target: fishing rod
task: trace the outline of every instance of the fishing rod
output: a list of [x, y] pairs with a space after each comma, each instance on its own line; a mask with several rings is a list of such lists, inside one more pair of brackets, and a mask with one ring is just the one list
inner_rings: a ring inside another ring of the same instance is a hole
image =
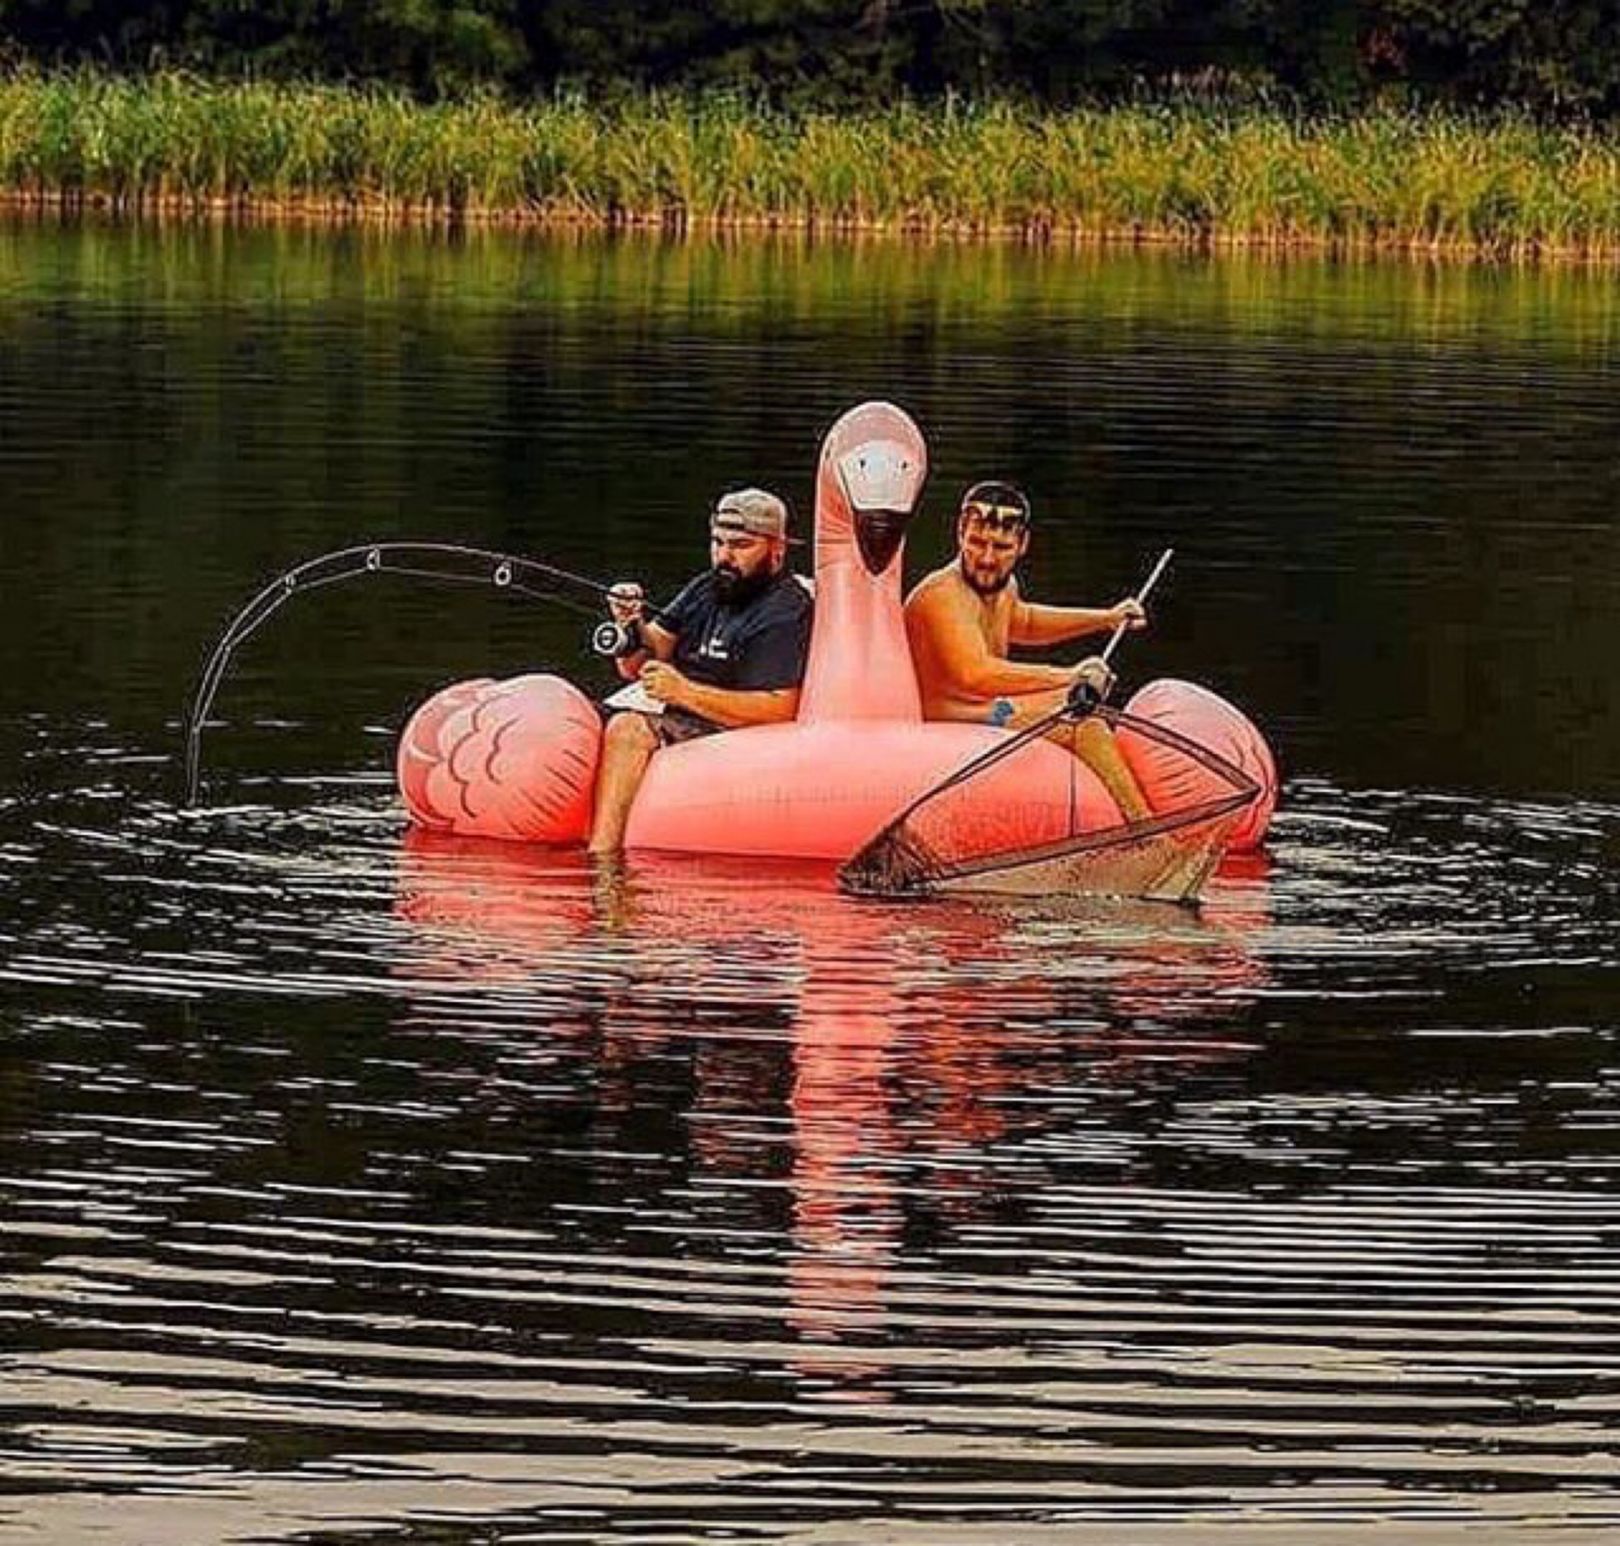
[[[305, 594], [345, 580], [383, 573], [469, 585], [486, 586], [534, 599], [547, 600], [587, 616], [600, 617], [600, 602], [614, 596], [615, 588], [584, 575], [542, 561], [459, 544], [401, 541], [355, 546], [320, 555], [290, 569], [265, 586], [232, 618], [205, 664], [187, 718], [186, 805], [196, 805], [200, 780], [202, 735], [218, 691], [235, 651], [294, 595]], [[604, 620], [592, 631], [592, 649], [605, 657], [623, 654], [636, 641], [635, 631], [615, 621]], [[590, 606], [577, 598], [588, 593], [596, 604]], [[660, 616], [659, 608], [646, 606], [647, 616]]]

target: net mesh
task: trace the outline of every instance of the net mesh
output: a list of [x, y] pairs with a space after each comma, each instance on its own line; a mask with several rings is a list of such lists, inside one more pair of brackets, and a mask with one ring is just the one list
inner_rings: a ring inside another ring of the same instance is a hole
[[1073, 759], [1067, 816], [1054, 831], [1018, 821], [1016, 809], [996, 798], [1028, 744], [1080, 715], [1066, 710], [1032, 726], [971, 761], [917, 799], [841, 868], [840, 883], [854, 894], [891, 898], [922, 897], [951, 892], [985, 892], [1006, 895], [1090, 894], [1194, 903], [1247, 810], [1260, 793], [1258, 784], [1231, 761], [1168, 727], [1105, 706], [1092, 711], [1111, 728], [1127, 728], [1201, 773], [1202, 797], [1148, 818], [1099, 827], [1085, 825], [1079, 792], [1080, 764]]

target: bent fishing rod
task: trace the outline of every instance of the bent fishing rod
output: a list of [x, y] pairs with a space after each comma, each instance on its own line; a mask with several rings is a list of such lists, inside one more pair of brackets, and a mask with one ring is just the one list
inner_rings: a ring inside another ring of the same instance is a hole
[[[387, 574], [493, 588], [533, 599], [549, 601], [593, 618], [600, 617], [600, 603], [614, 595], [615, 588], [594, 579], [542, 561], [459, 544], [432, 542], [394, 541], [344, 548], [305, 561], [267, 584], [232, 618], [205, 664], [187, 718], [185, 793], [187, 807], [196, 805], [201, 773], [201, 740], [213, 703], [235, 651], [293, 596], [308, 593], [348, 579]], [[603, 619], [592, 632], [592, 649], [604, 656], [623, 655], [639, 640], [635, 628]], [[658, 617], [660, 609], [644, 603], [644, 615]], [[588, 593], [596, 604], [590, 606], [578, 598]]]

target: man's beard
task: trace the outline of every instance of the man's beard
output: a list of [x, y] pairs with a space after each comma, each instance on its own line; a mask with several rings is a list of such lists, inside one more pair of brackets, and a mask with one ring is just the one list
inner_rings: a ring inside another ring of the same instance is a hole
[[987, 584], [977, 578], [972, 568], [964, 561], [960, 566], [964, 580], [975, 593], [983, 597], [990, 597], [998, 594], [1006, 588], [1013, 578], [1014, 570], [1010, 568], [1001, 574], [999, 578]]
[[749, 575], [723, 565], [715, 565], [711, 572], [716, 596], [723, 605], [738, 606], [754, 598], [766, 589], [773, 577], [768, 568], [762, 568]]

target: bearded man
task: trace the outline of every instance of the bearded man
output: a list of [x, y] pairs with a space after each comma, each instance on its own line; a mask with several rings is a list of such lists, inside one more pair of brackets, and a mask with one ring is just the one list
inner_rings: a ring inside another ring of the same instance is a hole
[[[1011, 646], [1044, 647], [1125, 627], [1141, 630], [1148, 623], [1142, 604], [1130, 597], [1104, 609], [1037, 605], [1021, 599], [1015, 572], [1031, 541], [1031, 505], [1024, 493], [1009, 483], [990, 481], [975, 484], [962, 497], [957, 524], [958, 551], [952, 562], [926, 576], [905, 599], [905, 621], [926, 719], [986, 723], [1018, 729], [1050, 714], [1063, 705], [1078, 680], [1105, 696], [1114, 677], [1102, 659], [1093, 656], [1072, 667], [1011, 660]], [[1095, 717], [1056, 725], [1048, 734], [1097, 772], [1127, 819], [1142, 820], [1152, 814], [1107, 725]]]
[[788, 510], [783, 500], [763, 489], [747, 488], [722, 495], [710, 517], [710, 569], [690, 581], [654, 621], [645, 617], [642, 587], [632, 583], [617, 584], [608, 595], [611, 616], [629, 635], [630, 647], [616, 661], [621, 678], [638, 683], [648, 699], [647, 711], [628, 710], [614, 714], [605, 727], [589, 850], [602, 855], [620, 850], [632, 804], [652, 758], [660, 748], [724, 729], [791, 721], [797, 711], [811, 631], [812, 603], [808, 588], [787, 570]]

